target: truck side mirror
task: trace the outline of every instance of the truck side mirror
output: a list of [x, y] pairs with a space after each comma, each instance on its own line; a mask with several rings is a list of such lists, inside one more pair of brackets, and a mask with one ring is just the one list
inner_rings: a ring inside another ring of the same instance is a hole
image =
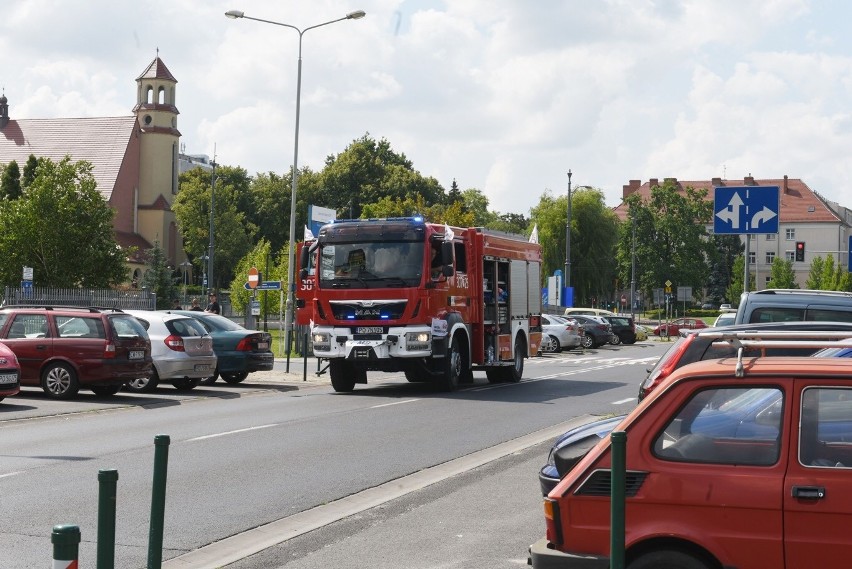
[[308, 268], [309, 260], [310, 248], [307, 243], [303, 245], [300, 251], [299, 264], [301, 268], [299, 272], [300, 279], [302, 280], [306, 278], [308, 274]]

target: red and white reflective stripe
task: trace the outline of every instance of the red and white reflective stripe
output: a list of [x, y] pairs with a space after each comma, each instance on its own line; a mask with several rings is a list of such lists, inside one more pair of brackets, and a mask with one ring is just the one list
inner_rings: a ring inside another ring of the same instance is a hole
[[53, 562], [52, 569], [78, 569], [78, 561], [76, 560], [64, 561], [66, 560], [58, 560], [54, 559]]

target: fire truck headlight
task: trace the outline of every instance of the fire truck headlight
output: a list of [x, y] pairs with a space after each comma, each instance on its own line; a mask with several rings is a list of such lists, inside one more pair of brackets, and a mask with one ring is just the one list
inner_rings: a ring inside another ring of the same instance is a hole
[[408, 351], [420, 351], [429, 349], [429, 345], [431, 340], [431, 334], [428, 332], [409, 332], [405, 334], [406, 340], [406, 346]]
[[315, 350], [324, 350], [326, 351], [330, 350], [330, 334], [326, 333], [314, 333], [312, 337], [313, 342], [313, 346]]

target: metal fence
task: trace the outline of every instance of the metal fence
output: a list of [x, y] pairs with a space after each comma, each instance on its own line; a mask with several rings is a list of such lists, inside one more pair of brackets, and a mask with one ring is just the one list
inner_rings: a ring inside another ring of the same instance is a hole
[[135, 290], [91, 289], [39, 287], [8, 287], [4, 289], [3, 305], [63, 306], [99, 307], [110, 308], [152, 310], [156, 308], [156, 294], [146, 289]]

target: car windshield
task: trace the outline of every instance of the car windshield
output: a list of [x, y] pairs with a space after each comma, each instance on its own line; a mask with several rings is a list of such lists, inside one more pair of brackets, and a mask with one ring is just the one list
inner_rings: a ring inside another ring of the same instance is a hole
[[417, 286], [421, 280], [425, 264], [424, 251], [424, 241], [381, 241], [379, 242], [333, 243], [322, 246], [319, 258], [320, 286], [324, 288], [377, 288]]

